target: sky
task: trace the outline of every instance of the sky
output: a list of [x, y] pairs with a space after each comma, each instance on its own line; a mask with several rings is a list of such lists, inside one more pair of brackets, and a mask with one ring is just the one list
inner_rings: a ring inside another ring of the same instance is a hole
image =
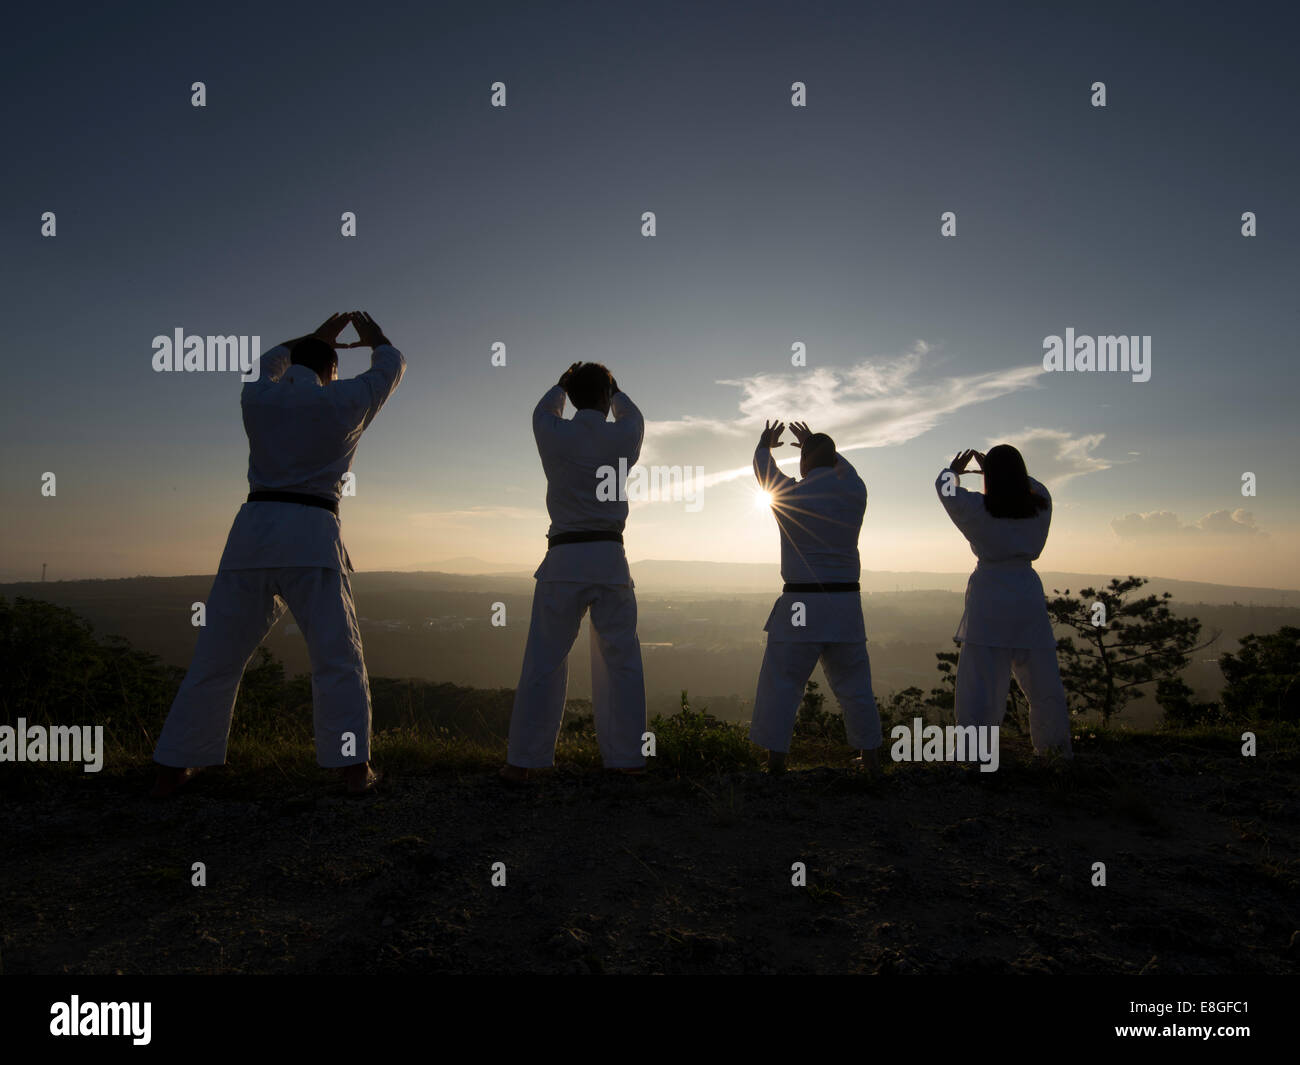
[[[629, 558], [775, 562], [777, 529], [747, 469], [765, 418], [802, 421], [832, 435], [870, 490], [860, 549], [865, 570], [965, 571], [974, 559], [935, 498], [934, 478], [958, 450], [1013, 442], [1055, 497], [1054, 527], [1039, 568], [1300, 589], [1300, 477], [1295, 458], [1298, 262], [1295, 19], [1283, 5], [744, 4], [371, 4], [24, 7], [13, 15], [5, 94], [13, 153], [0, 200], [0, 281], [10, 309], [8, 379], [0, 394], [0, 580], [59, 579], [212, 573], [248, 483], [236, 374], [154, 372], [152, 338], [173, 333], [260, 335], [263, 351], [343, 310], [367, 309], [409, 360], [405, 381], [361, 440], [355, 497], [342, 501], [343, 536], [358, 570], [406, 569], [470, 554], [497, 565], [534, 566], [545, 551], [544, 479], [531, 433], [531, 409], [572, 360], [604, 361], [648, 420], [641, 463], [704, 468], [700, 500], [634, 502], [625, 537]], [[1044, 338], [1065, 334], [1151, 336], [1151, 375], [1043, 371]], [[341, 352], [342, 377], [365, 369], [368, 351]], [[940, 236], [943, 212], [956, 214], [956, 236]], [[793, 82], [806, 84], [806, 107], [791, 106]], [[345, 211], [356, 213], [356, 237], [340, 235]], [[206, 107], [191, 106], [193, 82], [205, 83]], [[42, 236], [42, 213], [55, 212], [56, 236]], [[506, 85], [506, 107], [491, 106], [494, 82]], [[1241, 235], [1245, 211], [1255, 212], [1257, 236]]]

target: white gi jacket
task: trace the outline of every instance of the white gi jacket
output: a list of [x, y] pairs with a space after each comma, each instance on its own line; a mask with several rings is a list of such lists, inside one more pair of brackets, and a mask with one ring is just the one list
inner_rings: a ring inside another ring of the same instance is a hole
[[[307, 366], [291, 365], [289, 349], [281, 344], [262, 356], [260, 378], [244, 384], [240, 398], [250, 451], [248, 479], [251, 491], [278, 490], [340, 500], [343, 475], [350, 469], [360, 437], [401, 380], [406, 365], [402, 353], [389, 344], [374, 348], [370, 369], [353, 378], [322, 384], [317, 374]], [[341, 538], [340, 519], [328, 510], [294, 503], [244, 502], [234, 520], [218, 570], [290, 567], [316, 567], [348, 572], [354, 569]]]
[[1031, 490], [1047, 499], [1050, 506], [1025, 519], [994, 518], [984, 507], [984, 494], [957, 487], [954, 495], [944, 495], [943, 488], [947, 476], [957, 477], [947, 468], [936, 479], [936, 491], [950, 518], [965, 536], [979, 561], [967, 584], [964, 612], [955, 636], [958, 641], [994, 647], [1055, 650], [1056, 646], [1041, 581], [1031, 564], [1043, 551], [1051, 520], [1051, 498], [1045, 486], [1030, 477]]
[[[636, 405], [621, 391], [611, 401], [612, 424], [599, 410], [577, 410], [571, 420], [562, 418], [567, 393], [558, 384], [544, 395], [532, 414], [534, 435], [547, 481], [546, 505], [551, 520], [547, 536], [563, 532], [596, 531], [623, 532], [628, 513], [627, 499], [603, 500], [597, 497], [600, 466], [611, 467], [617, 476], [621, 457], [629, 470], [638, 460], [644, 434], [644, 419]], [[534, 575], [537, 580], [566, 581], [596, 584], [633, 585], [623, 545], [611, 540], [551, 547]]]
[[[781, 537], [781, 576], [786, 583], [844, 583], [860, 581], [859, 537], [867, 503], [867, 488], [853, 466], [840, 454], [834, 467], [819, 467], [798, 481], [780, 472], [768, 447], [760, 445], [754, 455], [755, 474], [762, 488], [771, 493]], [[841, 592], [821, 593], [783, 593], [777, 600], [764, 627], [771, 640], [795, 642], [854, 642], [866, 640], [860, 593]], [[804, 626], [792, 624], [796, 602], [804, 603]]]

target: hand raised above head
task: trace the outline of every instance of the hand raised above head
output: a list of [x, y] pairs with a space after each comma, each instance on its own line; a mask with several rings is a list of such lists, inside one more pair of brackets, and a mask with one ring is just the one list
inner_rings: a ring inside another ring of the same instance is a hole
[[357, 343], [349, 346], [360, 346], [375, 347], [390, 343], [383, 331], [368, 312], [358, 311], [352, 311], [349, 316], [355, 327], [360, 339]]
[[791, 422], [789, 426], [795, 438], [794, 446], [801, 448], [807, 440], [812, 434], [807, 424], [803, 422]]
[[340, 344], [337, 339], [342, 330], [352, 321], [352, 314], [335, 312], [313, 332], [313, 336], [322, 340], [336, 348], [345, 348], [355, 346], [352, 344]]
[[958, 452], [952, 461], [949, 468], [955, 473], [960, 474], [964, 473], [969, 462], [977, 454], [972, 450], [969, 449]]
[[786, 426], [779, 421], [773, 422], [766, 422], [764, 431], [760, 437], [760, 446], [764, 446], [770, 449], [783, 446], [780, 438]]

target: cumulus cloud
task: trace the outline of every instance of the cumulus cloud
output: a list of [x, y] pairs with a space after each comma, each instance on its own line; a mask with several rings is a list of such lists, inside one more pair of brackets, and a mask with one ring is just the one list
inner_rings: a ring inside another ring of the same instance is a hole
[[1218, 510], [1204, 516], [1196, 523], [1200, 530], [1211, 535], [1223, 534], [1234, 535], [1257, 535], [1263, 533], [1256, 524], [1252, 513], [1239, 508], [1231, 511], [1224, 509]]
[[1131, 513], [1111, 521], [1111, 528], [1120, 538], [1138, 540], [1168, 537], [1182, 538], [1204, 536], [1243, 536], [1266, 535], [1256, 524], [1252, 513], [1239, 508], [1231, 511], [1224, 509], [1209, 513], [1193, 522], [1184, 524], [1175, 512], [1165, 511]]

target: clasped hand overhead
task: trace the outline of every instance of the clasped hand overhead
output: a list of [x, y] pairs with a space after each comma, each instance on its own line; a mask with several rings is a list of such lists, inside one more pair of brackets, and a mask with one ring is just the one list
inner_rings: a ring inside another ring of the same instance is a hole
[[[382, 330], [368, 312], [356, 311], [343, 313], [334, 313], [311, 335], [322, 340], [337, 349], [347, 349], [359, 347], [373, 347], [383, 344], [389, 343]], [[355, 327], [359, 340], [343, 344], [337, 339], [341, 333], [350, 323]]]
[[978, 462], [981, 468], [969, 472], [980, 475], [983, 473], [982, 466], [986, 458], [985, 454], [972, 449], [968, 449], [958, 453], [954, 458], [949, 468], [959, 476], [966, 472], [966, 468], [972, 458]]

